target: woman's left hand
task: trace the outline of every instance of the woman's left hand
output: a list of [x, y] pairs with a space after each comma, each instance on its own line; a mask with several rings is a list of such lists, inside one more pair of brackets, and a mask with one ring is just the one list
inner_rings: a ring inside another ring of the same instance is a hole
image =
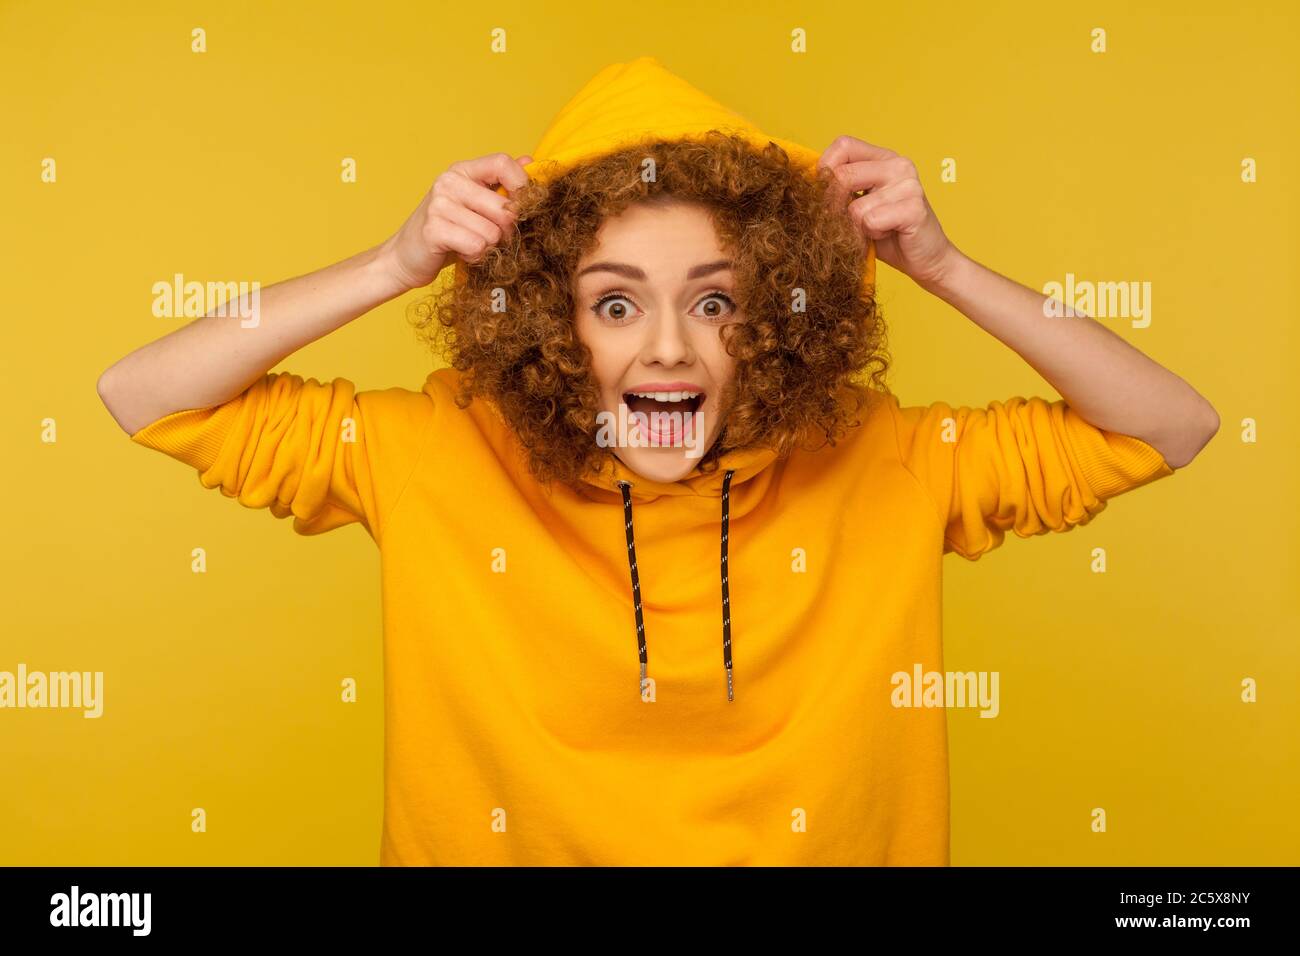
[[[941, 282], [960, 253], [947, 237], [928, 202], [913, 162], [890, 150], [847, 135], [838, 137], [822, 154], [817, 166], [829, 168], [834, 174], [830, 197], [839, 209], [847, 205], [850, 216], [865, 236], [875, 241], [877, 258], [907, 275], [923, 287], [934, 286]], [[861, 190], [867, 191], [863, 196], [854, 195]]]

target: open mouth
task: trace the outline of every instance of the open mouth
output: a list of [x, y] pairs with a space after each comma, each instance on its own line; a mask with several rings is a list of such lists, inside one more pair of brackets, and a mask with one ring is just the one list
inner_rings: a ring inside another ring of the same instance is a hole
[[683, 417], [692, 414], [700, 409], [706, 400], [706, 393], [702, 392], [625, 392], [622, 397], [630, 412], [645, 414], [651, 423], [655, 422], [654, 414], [676, 414]]
[[698, 427], [695, 415], [706, 402], [707, 396], [703, 391], [656, 391], [623, 392], [623, 401], [633, 422], [633, 429], [654, 446], [667, 446], [674, 447], [697, 440]]

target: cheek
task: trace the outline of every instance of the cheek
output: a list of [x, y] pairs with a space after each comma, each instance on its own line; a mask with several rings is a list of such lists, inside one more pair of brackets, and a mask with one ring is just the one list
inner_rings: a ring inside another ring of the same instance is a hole
[[578, 339], [585, 344], [591, 352], [593, 373], [602, 390], [608, 393], [616, 389], [626, 363], [622, 359], [617, 350], [606, 336], [601, 335], [599, 329], [593, 330], [580, 320], [577, 326]]
[[706, 350], [703, 354], [707, 355], [709, 367], [720, 380], [729, 380], [734, 372], [735, 360], [727, 351], [723, 343], [720, 330], [715, 330], [714, 334], [708, 338], [704, 344]]

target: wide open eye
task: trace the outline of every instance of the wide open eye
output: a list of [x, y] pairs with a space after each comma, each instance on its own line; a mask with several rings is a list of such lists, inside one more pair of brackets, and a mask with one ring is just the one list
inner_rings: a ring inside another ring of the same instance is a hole
[[591, 307], [593, 312], [602, 320], [613, 324], [617, 324], [628, 321], [634, 316], [635, 305], [628, 296], [622, 293], [613, 292], [601, 296]]
[[734, 301], [725, 293], [718, 290], [707, 295], [697, 304], [697, 308], [703, 307], [705, 309], [703, 317], [716, 321], [720, 321], [730, 317], [735, 314], [737, 307]]

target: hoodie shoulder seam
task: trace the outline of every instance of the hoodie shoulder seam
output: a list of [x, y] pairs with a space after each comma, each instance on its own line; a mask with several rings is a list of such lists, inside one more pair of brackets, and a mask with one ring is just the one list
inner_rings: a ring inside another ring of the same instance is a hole
[[395, 516], [401, 504], [405, 498], [405, 494], [423, 458], [425, 451], [430, 443], [433, 431], [434, 413], [434, 403], [431, 397], [422, 392], [421, 396], [427, 410], [427, 417], [420, 443], [411, 468], [386, 515], [380, 522], [381, 536], [386, 536], [388, 526]]
[[931, 514], [934, 519], [939, 533], [946, 541], [947, 533], [947, 528], [941, 516], [941, 511], [939, 503], [933, 493], [909, 466], [902, 450], [898, 424], [898, 403], [897, 396], [891, 391], [885, 399], [895, 439], [895, 448], [899, 464], [903, 471], [909, 476], [931, 506]]

